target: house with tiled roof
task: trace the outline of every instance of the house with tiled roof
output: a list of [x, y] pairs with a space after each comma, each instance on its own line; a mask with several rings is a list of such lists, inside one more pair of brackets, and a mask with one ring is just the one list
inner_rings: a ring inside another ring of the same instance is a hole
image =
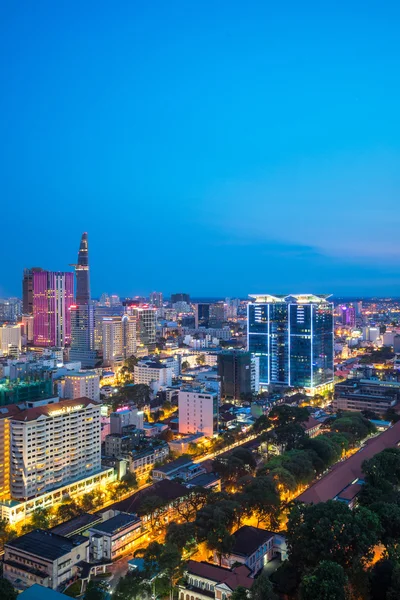
[[[286, 560], [287, 554], [285, 536], [261, 528], [245, 525], [232, 534], [233, 544], [231, 552], [227, 555], [222, 557], [222, 566], [230, 568], [234, 565], [240, 563], [247, 566], [255, 576], [268, 562], [277, 557], [282, 560]], [[214, 561], [218, 563], [218, 557], [214, 554]]]
[[254, 582], [250, 569], [246, 566], [242, 565], [229, 569], [214, 565], [210, 563], [190, 560], [187, 564], [185, 571], [185, 583], [180, 584], [179, 589], [179, 600], [229, 600], [233, 592], [239, 587], [243, 587], [250, 590]]

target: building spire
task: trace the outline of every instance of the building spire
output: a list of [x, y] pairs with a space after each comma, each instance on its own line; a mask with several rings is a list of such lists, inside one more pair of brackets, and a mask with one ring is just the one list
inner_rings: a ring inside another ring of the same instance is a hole
[[88, 235], [85, 231], [82, 235], [78, 255], [78, 262], [75, 266], [76, 276], [76, 305], [86, 305], [90, 303], [90, 292], [89, 269], [88, 239]]

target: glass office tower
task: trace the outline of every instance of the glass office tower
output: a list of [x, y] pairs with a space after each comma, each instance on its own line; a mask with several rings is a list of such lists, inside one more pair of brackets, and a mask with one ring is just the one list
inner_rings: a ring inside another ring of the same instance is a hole
[[266, 386], [272, 384], [304, 388], [313, 390], [333, 381], [333, 359], [334, 355], [333, 332], [333, 304], [327, 300], [328, 296], [320, 296], [303, 294], [299, 295], [280, 296], [264, 295], [251, 296], [252, 300], [248, 306], [248, 350], [260, 358], [260, 385]]

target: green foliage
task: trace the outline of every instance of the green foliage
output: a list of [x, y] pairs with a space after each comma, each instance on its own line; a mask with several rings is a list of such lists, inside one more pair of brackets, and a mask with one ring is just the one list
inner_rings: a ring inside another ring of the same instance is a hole
[[151, 586], [143, 581], [142, 577], [137, 573], [128, 571], [126, 576], [120, 578], [113, 595], [113, 600], [140, 600], [151, 593]]
[[0, 577], [0, 596], [1, 600], [16, 600], [18, 595], [18, 593], [17, 592], [9, 581], [2, 577]]
[[181, 551], [193, 541], [195, 537], [196, 531], [194, 523], [187, 522], [189, 523], [178, 524], [173, 522], [169, 524], [168, 529], [166, 535], [166, 542], [174, 545]]
[[50, 513], [48, 509], [40, 507], [35, 509], [32, 514], [31, 520], [32, 528], [35, 529], [48, 529], [50, 526]]
[[253, 472], [256, 466], [256, 462], [250, 450], [242, 448], [237, 448], [227, 455], [214, 460], [212, 465], [213, 471], [218, 473], [224, 481], [231, 483], [235, 483], [242, 477]]
[[84, 600], [107, 600], [107, 592], [105, 583], [100, 581], [89, 581], [84, 597]]
[[249, 597], [247, 588], [243, 587], [244, 586], [239, 586], [234, 591], [230, 597], [230, 600], [248, 600]]
[[251, 589], [250, 596], [251, 600], [277, 600], [277, 596], [273, 591], [273, 587], [271, 582], [266, 572], [262, 571], [255, 580], [253, 584]]
[[305, 506], [296, 506], [289, 515], [287, 530], [287, 540], [290, 561], [299, 571], [315, 568], [321, 560], [330, 560], [339, 564], [346, 570], [357, 564], [366, 564], [373, 554], [373, 547], [379, 540], [381, 529], [378, 517], [368, 509], [360, 507], [351, 511], [344, 503], [331, 501], [315, 505]]
[[271, 426], [271, 422], [269, 418], [265, 415], [261, 415], [254, 423], [253, 427], [253, 431], [256, 433], [260, 433], [260, 432], [268, 430]]
[[267, 476], [254, 478], [246, 488], [245, 492], [242, 497], [242, 503], [250, 513], [255, 512], [258, 519], [257, 527], [261, 521], [267, 522], [268, 526], [273, 528], [277, 526], [280, 506], [280, 498], [275, 483], [272, 478]]
[[347, 594], [347, 579], [343, 567], [334, 562], [326, 560], [321, 562], [311, 573], [303, 577], [300, 587], [300, 600], [331, 600], [346, 600]]
[[298, 587], [300, 581], [298, 572], [290, 562], [286, 559], [279, 567], [271, 576], [271, 580], [279, 594], [290, 596], [294, 595]]
[[349, 434], [353, 445], [365, 438], [376, 431], [375, 426], [367, 419], [360, 414], [355, 412], [353, 413], [344, 413], [343, 416], [337, 418], [333, 423], [332, 428], [336, 433]]

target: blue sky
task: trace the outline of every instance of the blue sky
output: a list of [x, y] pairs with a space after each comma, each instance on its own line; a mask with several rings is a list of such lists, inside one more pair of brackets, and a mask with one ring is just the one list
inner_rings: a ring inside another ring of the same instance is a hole
[[123, 2], [5, 0], [0, 21], [0, 137], [0, 180], [3, 258], [0, 269], [0, 295], [19, 294], [22, 268], [34, 265], [63, 271], [76, 259], [81, 231], [89, 231], [93, 293], [140, 294], [156, 289], [168, 293], [183, 290], [198, 296], [239, 295], [267, 291], [375, 295], [400, 294], [400, 208], [400, 47], [398, 40], [400, 5], [395, 1], [281, 2], [223, 0]]

